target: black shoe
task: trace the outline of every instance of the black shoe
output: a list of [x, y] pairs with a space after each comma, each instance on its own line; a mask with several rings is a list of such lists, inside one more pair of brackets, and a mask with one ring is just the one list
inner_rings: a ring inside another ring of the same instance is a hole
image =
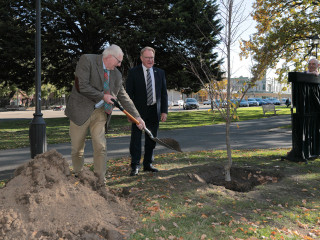
[[159, 170], [151, 165], [147, 167], [144, 167], [144, 171], [157, 172], [159, 172]]
[[136, 169], [132, 169], [130, 173], [130, 176], [137, 176], [139, 173], [139, 168], [134, 168]]

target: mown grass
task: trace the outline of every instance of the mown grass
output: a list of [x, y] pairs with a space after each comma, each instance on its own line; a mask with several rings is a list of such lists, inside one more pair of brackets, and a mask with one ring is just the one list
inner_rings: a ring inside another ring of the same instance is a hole
[[196, 181], [187, 176], [191, 173], [195, 173], [204, 166], [224, 165], [227, 160], [226, 151], [207, 151], [157, 155], [155, 161], [155, 166], [161, 170], [158, 174], [142, 173], [136, 177], [129, 177], [129, 159], [125, 158], [115, 160], [110, 162], [109, 170], [110, 174], [107, 185], [115, 191], [121, 193], [125, 190], [130, 193], [126, 197], [131, 201], [135, 209], [139, 213], [140, 227], [130, 238], [131, 240], [146, 239], [152, 240], [169, 239], [181, 239], [185, 240], [202, 239], [208, 240], [237, 239], [320, 239], [320, 179], [319, 175], [320, 169], [320, 160], [318, 159], [307, 164], [301, 164], [285, 161], [280, 161], [281, 156], [285, 156], [289, 149], [281, 149], [257, 150], [234, 150], [232, 154], [233, 158], [233, 166], [256, 169], [257, 173], [265, 171], [272, 171], [281, 173], [282, 177], [279, 181], [258, 186], [249, 192], [236, 192], [223, 187]]
[[[289, 149], [256, 149], [254, 150], [232, 150], [233, 167], [243, 167], [260, 171], [272, 171], [281, 173], [282, 178], [276, 182], [258, 186], [249, 192], [236, 192], [220, 186], [199, 182], [189, 177], [189, 173], [196, 173], [204, 166], [224, 165], [227, 160], [226, 151], [219, 150], [164, 154], [155, 156], [154, 164], [161, 172], [154, 174], [141, 172], [137, 177], [129, 177], [130, 167], [130, 158], [110, 159], [108, 163], [108, 172], [107, 187], [130, 202], [139, 215], [139, 220], [136, 231], [130, 235], [130, 240], [198, 240], [265, 239], [320, 239], [320, 159], [310, 161], [308, 165], [285, 161], [280, 161], [281, 157], [286, 155]], [[185, 112], [170, 113], [168, 122], [161, 124], [161, 129], [169, 129], [181, 127], [190, 127], [215, 123], [220, 123], [219, 116], [206, 111], [183, 111]], [[262, 110], [252, 108], [238, 109], [240, 120], [245, 120], [263, 117]], [[51, 131], [57, 131], [62, 128], [68, 131], [68, 119], [46, 119], [47, 126], [52, 125]], [[119, 134], [126, 134], [129, 125], [123, 116], [114, 116], [113, 122], [119, 122]], [[15, 124], [10, 125], [18, 132], [25, 128], [23, 124], [29, 124], [28, 120], [21, 125]], [[277, 114], [289, 114], [289, 110], [285, 108]], [[117, 126], [113, 125], [110, 130], [116, 132]], [[0, 187], [4, 186], [6, 182], [0, 182]], [[3, 126], [1, 121], [1, 132]], [[7, 125], [7, 129], [11, 128]]]
[[[180, 112], [170, 112], [166, 123], [160, 123], [160, 130], [168, 130], [172, 129], [192, 127], [216, 124], [225, 122], [217, 111], [184, 111]], [[27, 147], [29, 146], [29, 134], [30, 120], [12, 120], [8, 121], [0, 121], [0, 150]], [[44, 119], [46, 124], [46, 129], [47, 143], [52, 144], [70, 142], [69, 131], [69, 120], [66, 118], [52, 118]], [[108, 133], [105, 135], [108, 137], [115, 137], [130, 134], [130, 124], [127, 120], [126, 116], [122, 115], [113, 115], [111, 121]], [[237, 110], [239, 119], [241, 121], [260, 118], [264, 117], [262, 111], [262, 107], [251, 107], [249, 108], [240, 108]], [[282, 106], [277, 106], [279, 116], [280, 114], [290, 114], [290, 109]], [[87, 138], [91, 138], [89, 134]]]

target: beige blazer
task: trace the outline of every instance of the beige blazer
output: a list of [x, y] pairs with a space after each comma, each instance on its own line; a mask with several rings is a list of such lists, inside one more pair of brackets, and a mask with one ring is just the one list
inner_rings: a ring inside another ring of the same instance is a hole
[[[83, 54], [80, 58], [76, 68], [75, 75], [78, 79], [78, 88], [74, 84], [66, 106], [65, 115], [76, 124], [80, 126], [88, 120], [94, 110], [94, 105], [103, 99], [103, 93], [104, 73], [102, 59], [102, 55], [88, 54]], [[119, 70], [115, 68], [115, 70], [110, 71], [109, 80], [110, 94], [117, 98], [121, 104], [130, 114], [136, 118], [140, 116], [133, 103], [123, 87], [122, 76]]]

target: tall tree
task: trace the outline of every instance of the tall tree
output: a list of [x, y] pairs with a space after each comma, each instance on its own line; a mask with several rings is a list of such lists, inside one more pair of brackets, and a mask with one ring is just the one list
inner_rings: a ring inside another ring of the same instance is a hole
[[[125, 55], [122, 70], [125, 77], [127, 70], [139, 62], [139, 52], [142, 47], [149, 45], [156, 49], [156, 63], [166, 70], [168, 77], [168, 87], [177, 89], [190, 87], [195, 91], [199, 89], [200, 85], [194, 82], [192, 77], [177, 61], [176, 57], [179, 52], [189, 58], [195, 57], [191, 53], [199, 49], [211, 55], [213, 45], [201, 37], [194, 29], [190, 27], [193, 22], [197, 22], [205, 32], [210, 30], [205, 28], [207, 23], [196, 18], [203, 10], [211, 14], [217, 14], [209, 8], [212, 1], [180, 0], [153, 0], [131, 1], [117, 0], [75, 1], [49, 0], [42, 2], [42, 53], [43, 81], [54, 84], [59, 88], [72, 85], [74, 68], [80, 55], [84, 53], [101, 53], [105, 46], [112, 43], [117, 44], [123, 48]], [[31, 28], [28, 32], [22, 29], [22, 33], [30, 32], [30, 36], [22, 35], [29, 42], [23, 46], [33, 50], [34, 28], [34, 8], [32, 0], [19, 1], [14, 7], [10, 4], [4, 6], [5, 11], [10, 11], [13, 23], [20, 22]], [[16, 66], [10, 66], [14, 73], [14, 77], [22, 76], [17, 68], [24, 68], [23, 63]], [[16, 83], [27, 87], [32, 86], [31, 82], [16, 81]], [[5, 68], [0, 80], [7, 79], [8, 71]], [[6, 45], [0, 45], [9, 48], [15, 45], [14, 40]], [[30, 54], [28, 63], [32, 64], [34, 54]], [[25, 58], [22, 57], [18, 59], [25, 63]], [[0, 60], [4, 56], [0, 52]], [[207, 59], [215, 59], [208, 55]], [[11, 22], [8, 17], [5, 22]], [[15, 81], [11, 77], [10, 82]], [[12, 1], [4, 0], [8, 3]], [[11, 30], [10, 35], [14, 33]]]
[[[35, 37], [35, 19], [34, 17], [35, 11], [29, 11], [30, 7], [25, 1], [16, 1], [4, 0], [0, 2], [0, 77], [0, 81], [5, 85], [16, 85], [25, 91], [30, 85], [34, 84], [34, 75], [35, 69], [34, 65], [35, 51], [34, 45]], [[23, 5], [27, 8], [22, 7]]]
[[291, 70], [299, 71], [305, 67], [305, 61], [310, 55], [314, 55], [314, 49], [309, 44], [309, 39], [320, 32], [320, 0], [301, 0], [297, 1], [289, 0], [258, 0], [253, 4], [254, 10], [253, 17], [257, 24], [256, 28], [257, 32], [253, 35], [249, 41], [242, 41], [242, 56], [246, 57], [251, 54], [255, 64], [252, 70], [253, 77], [261, 79], [267, 69], [270, 68], [276, 69], [278, 64], [282, 59], [283, 63], [277, 70], [279, 80], [283, 80], [287, 76], [287, 72]]

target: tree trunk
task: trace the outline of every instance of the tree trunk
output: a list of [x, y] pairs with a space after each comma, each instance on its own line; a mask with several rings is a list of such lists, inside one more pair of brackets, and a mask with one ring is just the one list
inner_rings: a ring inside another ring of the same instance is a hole
[[232, 35], [231, 37], [232, 31], [232, 26], [231, 24], [232, 20], [233, 0], [230, 0], [229, 2], [227, 29], [228, 27], [227, 34], [227, 77], [228, 81], [227, 86], [227, 101], [226, 122], [226, 142], [228, 161], [225, 167], [225, 181], [231, 181], [231, 176], [230, 171], [232, 164], [232, 158], [230, 142], [230, 128], [231, 116], [230, 112], [231, 104], [231, 82], [230, 84], [231, 78], [231, 47]]

